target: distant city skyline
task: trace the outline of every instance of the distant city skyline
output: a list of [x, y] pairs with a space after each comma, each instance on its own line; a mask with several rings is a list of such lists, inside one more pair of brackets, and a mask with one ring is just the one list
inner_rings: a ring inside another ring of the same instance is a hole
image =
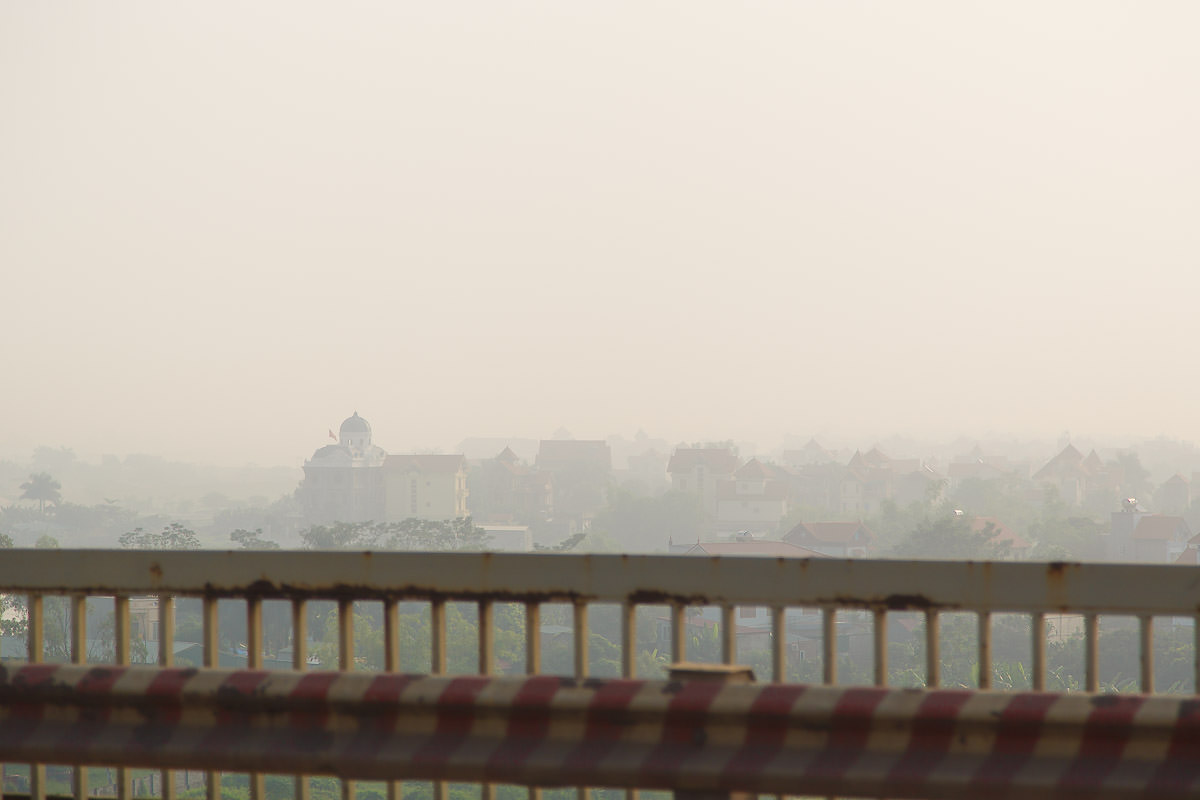
[[209, 463], [297, 465], [356, 408], [394, 450], [450, 449], [466, 435], [549, 436], [561, 425], [583, 439], [644, 430], [675, 443], [720, 436], [774, 448], [786, 433], [865, 443], [891, 434], [947, 441], [959, 436], [1056, 440], [1064, 429], [1108, 442], [1166, 435], [1200, 442], [1200, 379], [1187, 355], [1200, 294], [1200, 104], [1195, 102], [1200, 4], [1168, 0], [1148, 6], [1105, 0], [1005, 4], [788, 2], [588, 3], [322, 4], [269, 1], [254, 4], [0, 5], [0, 376], [0, 452], [10, 458], [42, 443], [88, 454], [152, 453]]
[[[539, 435], [507, 435], [490, 432], [472, 432], [444, 443], [406, 444], [403, 430], [394, 434], [386, 424], [387, 416], [363, 413], [374, 429], [376, 443], [383, 443], [390, 451], [421, 453], [456, 453], [467, 451], [468, 459], [491, 458], [508, 442], [527, 442], [529, 454], [516, 447], [521, 460], [530, 461], [539, 441], [558, 438], [564, 431], [576, 440], [624, 441], [630, 454], [642, 453], [636, 445], [639, 433], [653, 442], [650, 446], [665, 456], [677, 447], [708, 443], [731, 442], [743, 457], [778, 455], [789, 449], [801, 449], [810, 439], [844, 459], [854, 452], [881, 446], [889, 455], [938, 460], [937, 453], [947, 460], [978, 445], [989, 455], [1025, 453], [1032, 463], [1055, 454], [1068, 442], [1086, 450], [1094, 448], [1107, 452], [1132, 449], [1163, 441], [1200, 453], [1197, 442], [1170, 436], [1098, 436], [1062, 430], [1056, 436], [1024, 437], [997, 434], [974, 436], [967, 434], [922, 437], [896, 433], [845, 435], [835, 433], [791, 432], [769, 441], [753, 441], [724, 434], [720, 431], [674, 439], [640, 427], [633, 431], [612, 431], [598, 435], [581, 435], [561, 424]], [[54, 440], [20, 445], [0, 442], [0, 460], [27, 462], [38, 447], [64, 448], [83, 461], [96, 463], [106, 457], [147, 456], [221, 467], [301, 467], [317, 449], [329, 443], [329, 431], [337, 432], [342, 420], [334, 420], [332, 425], [310, 426], [305, 443], [292, 443], [291, 449], [304, 451], [286, 460], [235, 461], [204, 457], [204, 451], [193, 452], [156, 449], [91, 449], [70, 442]], [[310, 434], [319, 429], [323, 434], [318, 437]], [[496, 443], [491, 449], [482, 443]]]

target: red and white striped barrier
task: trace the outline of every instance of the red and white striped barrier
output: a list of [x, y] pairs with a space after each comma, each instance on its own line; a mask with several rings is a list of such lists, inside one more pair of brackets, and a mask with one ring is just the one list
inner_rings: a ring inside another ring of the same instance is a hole
[[1179, 798], [1200, 796], [1200, 699], [1136, 695], [1106, 696], [731, 684], [703, 681], [572, 680], [553, 677], [505, 678], [170, 669], [138, 667], [23, 665], [0, 668], [0, 761], [335, 775], [363, 779], [439, 779], [551, 786], [571, 785], [853, 796], [999, 798]]

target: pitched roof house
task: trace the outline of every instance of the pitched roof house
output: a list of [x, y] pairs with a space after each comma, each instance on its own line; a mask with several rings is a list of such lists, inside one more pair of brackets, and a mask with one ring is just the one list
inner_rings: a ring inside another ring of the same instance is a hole
[[784, 535], [783, 541], [812, 549], [831, 557], [867, 557], [875, 537], [866, 525], [859, 521], [857, 522], [800, 522]]

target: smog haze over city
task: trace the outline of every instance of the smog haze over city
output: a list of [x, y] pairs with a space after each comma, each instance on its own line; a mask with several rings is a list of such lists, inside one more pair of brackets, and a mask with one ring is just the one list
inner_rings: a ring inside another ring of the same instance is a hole
[[561, 427], [583, 440], [644, 432], [671, 443], [727, 439], [771, 450], [791, 434], [854, 449], [884, 437], [1059, 440], [1065, 431], [1114, 444], [1155, 436], [1200, 440], [1197, 375], [1188, 357], [1200, 280], [1199, 5], [1089, 2], [980, 4], [945, 2], [429, 3], [5, 4], [0, 7], [0, 254], [4, 287], [1, 458], [26, 460], [37, 446], [70, 448], [82, 458], [144, 453], [207, 464], [298, 467], [356, 409], [393, 450], [453, 452], [467, 436], [548, 438]]

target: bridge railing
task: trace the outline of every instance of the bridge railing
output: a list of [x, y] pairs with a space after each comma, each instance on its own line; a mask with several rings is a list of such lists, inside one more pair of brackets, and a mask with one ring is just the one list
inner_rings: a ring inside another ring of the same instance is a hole
[[[719, 640], [719, 660], [731, 664], [739, 658], [739, 634], [755, 633], [770, 655], [759, 679], [786, 683], [800, 610], [806, 639], [816, 644], [823, 683], [838, 684], [839, 614], [863, 617], [871, 640], [871, 676], [878, 687], [888, 686], [889, 613], [915, 612], [923, 617], [924, 686], [938, 687], [942, 669], [940, 622], [947, 613], [976, 615], [976, 689], [992, 688], [993, 617], [1015, 613], [1029, 618], [1030, 684], [1035, 691], [1046, 688], [1048, 621], [1068, 614], [1078, 621], [1083, 644], [1085, 692], [1099, 690], [1099, 619], [1103, 614], [1136, 617], [1140, 690], [1154, 693], [1155, 619], [1167, 619], [1193, 636], [1191, 674], [1197, 676], [1195, 616], [1200, 612], [1200, 573], [1191, 568], [1147, 565], [936, 562], [730, 557], [425, 553], [42, 551], [6, 551], [0, 561], [0, 593], [13, 600], [9, 623], [26, 628], [25, 658], [36, 665], [56, 650], [47, 644], [48, 601], [57, 605], [66, 640], [58, 642], [57, 656], [81, 665], [89, 661], [88, 598], [112, 598], [111, 662], [130, 665], [139, 641], [130, 609], [148, 596], [156, 599], [158, 666], [171, 667], [175, 653], [175, 607], [182, 598], [196, 598], [200, 608], [199, 660], [204, 667], [221, 667], [232, 646], [221, 634], [222, 606], [230, 600], [245, 602], [244, 639], [232, 647], [251, 671], [269, 666], [309, 669], [309, 603], [326, 600], [336, 605], [336, 641], [321, 666], [356, 670], [356, 608], [373, 602], [382, 608], [382, 670], [398, 671], [410, 640], [400, 626], [406, 604], [423, 603], [428, 624], [428, 675], [448, 673], [451, 641], [447, 609], [469, 603], [476, 623], [476, 672], [487, 677], [502, 671], [542, 674], [545, 636], [542, 609], [566, 603], [574, 678], [589, 677], [590, 609], [614, 606], [619, 616], [619, 674], [624, 678], [639, 677], [641, 609], [662, 609], [652, 622], [672, 661], [687, 660], [689, 631], [699, 624], [693, 610], [705, 607], [715, 617], [708, 628]], [[290, 606], [290, 653], [286, 662], [265, 663], [264, 605], [280, 601]], [[523, 663], [498, 663], [496, 608], [519, 609], [525, 634]], [[37, 798], [46, 795], [45, 769], [35, 764], [29, 771], [29, 792]], [[72, 770], [73, 792], [80, 799], [92, 793], [85, 768]], [[131, 796], [131, 773], [122, 769], [115, 784], [118, 797]], [[172, 797], [177, 783], [168, 772], [161, 783], [163, 797]], [[264, 796], [261, 774], [250, 779], [251, 795]], [[206, 783], [211, 797], [218, 791], [214, 775]], [[297, 781], [298, 797], [306, 796], [308, 783]], [[445, 796], [446, 786], [438, 783], [434, 795]]]

